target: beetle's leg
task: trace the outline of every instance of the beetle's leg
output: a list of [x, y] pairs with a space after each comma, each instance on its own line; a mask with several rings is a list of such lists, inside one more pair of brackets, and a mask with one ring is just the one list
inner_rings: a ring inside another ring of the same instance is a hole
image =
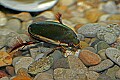
[[62, 14], [58, 12], [56, 15], [56, 19], [62, 24], [63, 24], [62, 21], [61, 16], [62, 18]]

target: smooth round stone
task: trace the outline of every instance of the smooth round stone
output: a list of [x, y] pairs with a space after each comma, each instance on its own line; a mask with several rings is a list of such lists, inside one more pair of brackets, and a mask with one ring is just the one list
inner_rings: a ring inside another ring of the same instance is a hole
[[108, 43], [108, 44], [112, 44], [113, 43], [117, 40], [117, 36], [116, 35], [112, 29], [110, 29], [106, 28], [108, 29], [103, 29], [98, 31], [97, 33], [97, 37], [101, 40], [102, 40]]
[[21, 56], [13, 58], [12, 63], [13, 66], [15, 66], [16, 62], [21, 58], [23, 57]]
[[119, 50], [115, 48], [107, 48], [106, 51], [106, 56], [112, 60], [114, 62], [120, 66], [120, 50]]
[[10, 66], [6, 66], [6, 69], [7, 73], [8, 73], [12, 76], [16, 75], [15, 74], [14, 67]]
[[90, 24], [86, 24], [79, 28], [77, 31], [79, 34], [82, 34], [86, 37], [96, 37], [96, 34], [99, 29], [100, 31], [100, 29], [102, 26], [100, 24], [96, 23], [88, 23]]
[[45, 72], [43, 73], [41, 73], [37, 74], [33, 80], [54, 80], [53, 77], [53, 75]]
[[88, 50], [94, 53], [96, 53], [96, 52], [95, 48], [91, 47], [87, 47], [81, 50]]
[[84, 64], [88, 66], [95, 65], [99, 64], [101, 62], [101, 58], [100, 58], [98, 54], [97, 56], [97, 54], [92, 52], [88, 50], [82, 50], [79, 56], [79, 57]]
[[29, 65], [34, 62], [34, 59], [30, 57], [23, 57], [21, 58], [16, 62], [14, 68], [15, 66], [15, 70], [16, 74], [17, 72], [20, 68], [23, 68], [28, 69]]
[[80, 40], [84, 40], [84, 35], [80, 34], [77, 34], [78, 39]]
[[108, 13], [112, 13], [113, 14], [118, 13], [117, 6], [114, 1], [109, 1], [104, 5], [103, 6], [102, 10]]
[[64, 1], [66, 0], [61, 0], [60, 3], [62, 5], [66, 6], [70, 6], [76, 2], [76, 0], [70, 0]]
[[5, 14], [4, 13], [0, 11], [0, 26], [5, 26], [7, 22], [7, 18]]
[[94, 71], [88, 71], [87, 75], [86, 73], [87, 79], [88, 80], [97, 80], [98, 76], [99, 78], [99, 73], [98, 73]]
[[4, 36], [9, 34], [13, 32], [14, 32], [14, 31], [7, 29], [0, 29], [0, 36], [3, 35]]
[[101, 62], [101, 63], [97, 65], [89, 67], [89, 70], [92, 71], [100, 72], [105, 70], [113, 66], [114, 64], [111, 60], [107, 59], [102, 61]]
[[118, 79], [120, 79], [120, 69], [115, 73], [115, 77]]
[[115, 77], [116, 72], [120, 69], [119, 66], [115, 65], [114, 67], [108, 69], [106, 73], [106, 75], [110, 76], [112, 78], [110, 79], [116, 80], [116, 75]]
[[49, 56], [45, 57], [44, 57], [38, 60], [33, 62], [33, 63], [29, 65], [28, 70], [29, 73], [32, 74], [37, 74], [37, 73], [46, 71], [50, 69], [53, 64], [53, 57]]
[[112, 80], [110, 77], [105, 74], [101, 74], [98, 78], [97, 80]]
[[0, 78], [5, 77], [9, 76], [8, 75], [4, 70], [0, 70]]
[[101, 60], [103, 60], [107, 59], [107, 57], [105, 53], [106, 53], [106, 49], [103, 49], [97, 52], [99, 53], [97, 53], [101, 58]]
[[103, 49], [108, 49], [106, 48], [111, 47], [104, 41], [99, 41], [94, 47], [97, 51], [97, 52]]
[[107, 21], [107, 19], [112, 15], [108, 14], [106, 14], [102, 15], [99, 19], [99, 21]]
[[44, 17], [49, 20], [54, 20], [55, 18], [54, 13], [51, 11], [46, 11], [36, 16], [36, 19], [38, 16], [38, 18], [42, 16], [43, 17]]
[[9, 29], [14, 30], [12, 31], [16, 31], [20, 30], [21, 26], [21, 24], [20, 20], [16, 19], [12, 19], [8, 20], [8, 21], [6, 25], [6, 28]]
[[81, 49], [85, 48], [89, 46], [89, 44], [84, 41], [80, 41], [79, 45], [80, 49]]
[[22, 21], [27, 21], [32, 19], [32, 17], [30, 13], [26, 12], [22, 12], [18, 14], [11, 16], [14, 18], [20, 19]]

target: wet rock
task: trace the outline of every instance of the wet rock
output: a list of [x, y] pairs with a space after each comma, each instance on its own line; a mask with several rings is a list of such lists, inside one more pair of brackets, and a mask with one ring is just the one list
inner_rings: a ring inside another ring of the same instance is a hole
[[107, 21], [108, 19], [111, 15], [109, 14], [106, 14], [102, 15], [99, 19], [99, 21]]
[[107, 59], [103, 61], [102, 60], [100, 64], [93, 66], [89, 67], [89, 70], [92, 71], [100, 72], [105, 70], [113, 66], [114, 64], [111, 60]]
[[80, 41], [79, 45], [81, 46], [79, 46], [80, 48], [81, 49], [85, 48], [89, 46], [89, 44], [84, 41]]
[[86, 24], [79, 28], [77, 31], [79, 34], [82, 34], [86, 37], [96, 37], [96, 34], [99, 29], [100, 31], [100, 29], [102, 26], [100, 24], [96, 23], [88, 23], [90, 24]]
[[101, 40], [102, 40], [108, 43], [109, 44], [111, 44], [115, 42], [117, 38], [116, 34], [113, 29], [107, 28], [103, 28], [105, 29], [100, 29], [97, 33], [97, 37]]
[[0, 67], [8, 65], [11, 65], [12, 63], [12, 58], [7, 52], [1, 51], [0, 52]]
[[59, 59], [54, 62], [54, 67], [53, 65], [54, 69], [59, 68], [63, 68], [68, 69], [69, 67], [68, 61], [67, 58], [63, 58]]
[[101, 62], [101, 58], [100, 58], [98, 54], [97, 56], [97, 54], [92, 52], [88, 50], [82, 50], [79, 56], [79, 57], [85, 65], [89, 66], [94, 65], [96, 65], [100, 63]]
[[21, 59], [19, 58], [22, 58], [22, 56], [17, 57], [13, 58], [12, 65], [15, 66], [16, 62], [17, 62]]
[[107, 48], [106, 51], [106, 56], [112, 60], [114, 62], [120, 66], [120, 51], [118, 49], [114, 48]]
[[99, 73], [93, 71], [89, 71], [86, 75], [87, 76], [87, 80], [97, 80], [98, 76], [99, 78]]
[[15, 18], [17, 18], [21, 20], [22, 21], [27, 21], [32, 19], [32, 17], [30, 13], [26, 12], [21, 12], [21, 13], [13, 15], [12, 17]]
[[6, 66], [6, 70], [8, 74], [9, 73], [12, 77], [13, 76], [15, 75], [15, 71], [14, 67], [10, 66]]
[[95, 49], [92, 47], [87, 47], [81, 50], [88, 50], [94, 53], [97, 53]]
[[115, 73], [115, 77], [118, 79], [120, 79], [120, 69]]
[[53, 75], [45, 72], [43, 73], [41, 73], [37, 74], [33, 80], [54, 80], [53, 77]]
[[1, 80], [10, 80], [9, 77], [3, 77], [1, 78], [0, 79]]
[[16, 74], [17, 72], [20, 68], [23, 68], [28, 69], [29, 65], [33, 62], [34, 62], [34, 59], [30, 57], [23, 57], [21, 58], [16, 62], [14, 68], [15, 66], [15, 70]]
[[17, 75], [11, 80], [33, 80], [29, 74], [28, 74], [26, 69], [24, 68], [20, 68], [17, 73]]
[[48, 57], [44, 57], [36, 61], [29, 65], [28, 72], [31, 74], [37, 74], [37, 73], [46, 71], [50, 69], [53, 64], [53, 57], [49, 56]]
[[81, 73], [81, 74], [78, 73], [77, 75], [75, 71], [71, 69], [58, 68], [54, 70], [54, 76], [55, 80], [87, 80], [86, 75]]
[[108, 13], [112, 13], [113, 14], [118, 13], [117, 6], [114, 1], [109, 1], [104, 5], [103, 6], [102, 10]]
[[99, 41], [94, 47], [97, 51], [97, 52], [103, 49], [108, 49], [106, 48], [111, 47], [104, 41]]
[[85, 17], [90, 21], [88, 22], [97, 22], [100, 16], [104, 14], [103, 12], [97, 9], [89, 9], [91, 10], [87, 10], [85, 13]]
[[8, 74], [4, 71], [0, 70], [0, 78], [8, 76]]
[[119, 70], [119, 66], [115, 65], [114, 67], [108, 69], [107, 73], [105, 74], [108, 75], [110, 78], [111, 76], [111, 79], [115, 80], [116, 79], [115, 76], [116, 72]]
[[7, 18], [5, 14], [4, 13], [0, 11], [0, 26], [5, 26], [7, 22]]
[[9, 29], [14, 30], [12, 31], [16, 31], [20, 30], [21, 26], [21, 24], [20, 20], [16, 19], [12, 19], [8, 20], [8, 21], [6, 25], [6, 28]]
[[97, 80], [112, 80], [110, 77], [105, 74], [101, 74], [98, 78]]
[[102, 58], [100, 59], [103, 60], [107, 59], [107, 57], [105, 53], [106, 53], [106, 49], [101, 49], [103, 50], [98, 51], [98, 55]]

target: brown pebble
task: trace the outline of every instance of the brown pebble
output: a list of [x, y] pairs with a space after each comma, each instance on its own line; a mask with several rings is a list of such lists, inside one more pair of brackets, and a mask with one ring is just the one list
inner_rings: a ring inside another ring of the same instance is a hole
[[0, 78], [7, 76], [8, 76], [6, 72], [1, 70], [0, 71]]
[[15, 74], [14, 67], [10, 66], [6, 66], [6, 71], [12, 76], [16, 75]]
[[101, 58], [100, 58], [98, 54], [97, 56], [97, 54], [92, 52], [88, 50], [82, 50], [79, 56], [79, 57], [85, 65], [89, 66], [94, 65], [96, 65], [100, 63], [101, 62]]

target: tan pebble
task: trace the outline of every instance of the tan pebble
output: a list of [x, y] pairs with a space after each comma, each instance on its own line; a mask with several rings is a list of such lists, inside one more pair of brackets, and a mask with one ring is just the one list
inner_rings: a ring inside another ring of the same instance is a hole
[[2, 12], [0, 10], [0, 26], [5, 26], [7, 22], [7, 20], [6, 15]]
[[87, 79], [88, 80], [97, 80], [98, 76], [99, 78], [99, 73], [98, 73], [94, 71], [88, 71], [87, 75], [86, 73]]
[[101, 58], [100, 58], [98, 54], [97, 56], [97, 54], [92, 52], [88, 50], [82, 50], [79, 56], [79, 57], [85, 65], [89, 66], [94, 65], [96, 65], [100, 63], [101, 62]]
[[85, 24], [78, 24], [74, 27], [75, 31], [76, 31]]
[[89, 44], [91, 40], [90, 38], [85, 38], [84, 41]]
[[111, 15], [108, 19], [109, 20], [116, 20], [120, 21], [120, 14], [113, 14], [115, 15]]
[[97, 9], [89, 9], [91, 10], [87, 10], [85, 13], [85, 17], [90, 21], [88, 22], [97, 22], [100, 16], [104, 14], [103, 12]]
[[0, 51], [0, 67], [8, 65], [11, 65], [12, 61], [12, 57], [6, 52]]
[[80, 41], [79, 45], [80, 44], [79, 48], [80, 47], [82, 49], [88, 47], [90, 45], [84, 41]]
[[62, 5], [69, 6], [75, 3], [77, 1], [75, 0], [60, 0], [60, 4]]
[[27, 21], [32, 19], [32, 17], [30, 13], [26, 12], [21, 12], [21, 13], [13, 15], [12, 17], [17, 18], [23, 21]]

